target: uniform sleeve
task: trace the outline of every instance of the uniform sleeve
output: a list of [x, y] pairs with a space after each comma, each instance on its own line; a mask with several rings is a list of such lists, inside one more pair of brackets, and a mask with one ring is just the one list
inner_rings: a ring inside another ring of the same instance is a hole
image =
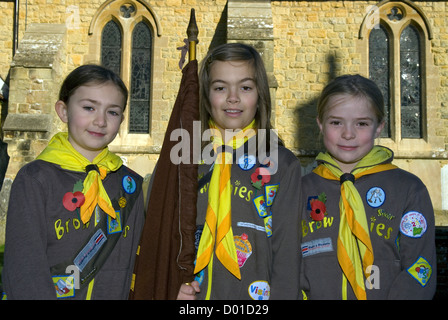
[[296, 159], [292, 161], [284, 172], [280, 183], [279, 190], [272, 207], [272, 212], [273, 216], [272, 225], [273, 230], [272, 237], [273, 256], [271, 286], [271, 299], [298, 299], [299, 293], [299, 268], [300, 264], [299, 237], [299, 206], [301, 179], [301, 170], [299, 161]]
[[388, 296], [391, 299], [432, 299], [436, 290], [436, 273], [437, 262], [435, 244], [435, 224], [433, 208], [427, 189], [422, 182], [418, 181], [410, 190], [406, 198], [407, 203], [404, 209], [400, 224], [399, 247], [401, 266], [401, 273], [395, 278]]
[[8, 299], [55, 299], [56, 295], [46, 254], [47, 239], [46, 232], [44, 193], [46, 188], [36, 180], [26, 173], [28, 168], [23, 168], [16, 177], [12, 185], [7, 216], [3, 275], [3, 286]]

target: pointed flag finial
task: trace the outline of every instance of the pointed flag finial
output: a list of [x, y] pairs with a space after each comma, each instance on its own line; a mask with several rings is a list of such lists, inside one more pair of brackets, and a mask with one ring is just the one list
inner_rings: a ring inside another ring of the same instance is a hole
[[195, 12], [194, 8], [192, 8], [191, 11], [189, 24], [187, 28], [187, 33], [189, 44], [189, 61], [195, 60], [196, 58], [196, 45], [198, 42], [198, 37], [199, 31], [196, 23]]

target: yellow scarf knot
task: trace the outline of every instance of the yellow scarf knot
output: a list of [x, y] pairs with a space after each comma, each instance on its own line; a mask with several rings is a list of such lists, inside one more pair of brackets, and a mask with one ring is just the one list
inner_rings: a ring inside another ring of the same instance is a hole
[[68, 133], [57, 133], [50, 141], [48, 145], [36, 159], [42, 160], [59, 165], [64, 169], [79, 172], [86, 172], [87, 176], [84, 180], [82, 193], [84, 194], [85, 200], [80, 209], [80, 213], [81, 219], [84, 224], [89, 221], [94, 210], [97, 204], [105, 212], [115, 220], [116, 215], [110, 199], [101, 181], [106, 177], [109, 172], [118, 170], [122, 164], [121, 158], [112, 153], [106, 148], [91, 162], [74, 149], [68, 139]]
[[[343, 273], [343, 280], [348, 280], [358, 300], [366, 299], [365, 285], [363, 276], [367, 277], [368, 275], [365, 271], [367, 267], [372, 265], [374, 260], [373, 250], [370, 238], [367, 219], [363, 202], [354, 184], [355, 180], [365, 175], [397, 168], [397, 167], [389, 163], [393, 156], [392, 151], [384, 147], [379, 146], [375, 146], [357, 165], [350, 173], [343, 173], [332, 157], [327, 153], [320, 153], [315, 159], [321, 164], [312, 171], [326, 179], [335, 180], [339, 180], [341, 184], [341, 195], [339, 204], [340, 214], [340, 220], [337, 247], [337, 257]], [[343, 298], [346, 299], [346, 287], [343, 285]]]

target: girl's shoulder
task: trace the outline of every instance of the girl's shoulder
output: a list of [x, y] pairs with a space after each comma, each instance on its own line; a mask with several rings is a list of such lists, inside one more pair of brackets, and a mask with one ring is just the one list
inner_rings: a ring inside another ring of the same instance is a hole
[[[290, 150], [283, 146], [279, 145], [277, 149], [271, 150], [269, 157], [268, 156], [272, 174], [276, 174], [282, 178], [286, 176], [290, 178], [295, 177], [301, 177], [301, 167], [300, 162], [296, 155]], [[266, 162], [260, 158], [260, 163]]]
[[[283, 163], [292, 164], [290, 163], [296, 164], [296, 163], [300, 165], [300, 163], [296, 155], [289, 149], [282, 145], [279, 145], [277, 149], [279, 163]], [[270, 153], [272, 158], [273, 154], [275, 155], [275, 151]]]
[[64, 169], [62, 169], [59, 165], [55, 164], [42, 160], [33, 160], [27, 164], [22, 167], [18, 172], [14, 180], [24, 180], [25, 182], [29, 180], [36, 180], [43, 184], [49, 183], [53, 183], [56, 181], [64, 181], [68, 177], [79, 176], [81, 177], [86, 174], [82, 172], [76, 172]]
[[421, 178], [414, 174], [406, 170], [405, 170], [398, 167], [392, 170], [381, 172], [383, 179], [387, 182], [402, 186], [403, 188], [407, 188], [415, 186], [422, 186], [426, 187]]
[[58, 166], [54, 164], [41, 160], [33, 160], [22, 167], [18, 172], [13, 181], [13, 185], [19, 188], [22, 188], [22, 186], [34, 186], [43, 190], [48, 190], [50, 186], [56, 182], [61, 181], [61, 173], [62, 169]]
[[26, 164], [19, 170], [17, 175], [25, 175], [36, 176], [44, 174], [50, 174], [62, 169], [60, 167], [52, 163], [46, 161], [40, 160], [34, 160]]

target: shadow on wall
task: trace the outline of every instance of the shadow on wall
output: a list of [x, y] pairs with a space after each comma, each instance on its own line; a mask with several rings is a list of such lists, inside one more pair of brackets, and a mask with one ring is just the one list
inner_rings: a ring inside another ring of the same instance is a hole
[[[227, 2], [221, 14], [221, 16], [214, 33], [207, 52], [218, 46], [227, 42], [227, 6], [228, 8]], [[197, 61], [201, 61], [204, 57], [199, 57]]]
[[9, 71], [6, 80], [4, 81], [0, 78], [1, 87], [0, 88], [0, 93], [2, 101], [0, 101], [0, 191], [2, 188], [3, 182], [7, 169], [9, 162], [9, 156], [7, 152], [7, 144], [3, 142], [3, 130], [2, 132], [3, 125], [8, 113], [8, 103], [9, 87], [8, 87], [10, 76]]
[[3, 141], [0, 137], [0, 190], [1, 190], [3, 183], [3, 182], [8, 165], [9, 161], [9, 156], [7, 152], [7, 144], [3, 142]]
[[[312, 163], [318, 153], [325, 150], [321, 137], [320, 131], [316, 122], [317, 112], [317, 104], [319, 96], [315, 98], [297, 105], [295, 114], [297, 118], [298, 128], [296, 138], [298, 145], [297, 149], [300, 151], [300, 160], [305, 167]], [[336, 54], [329, 53], [326, 60], [329, 72], [327, 81], [325, 85], [338, 76], [338, 70], [341, 70], [340, 64], [337, 63]]]

